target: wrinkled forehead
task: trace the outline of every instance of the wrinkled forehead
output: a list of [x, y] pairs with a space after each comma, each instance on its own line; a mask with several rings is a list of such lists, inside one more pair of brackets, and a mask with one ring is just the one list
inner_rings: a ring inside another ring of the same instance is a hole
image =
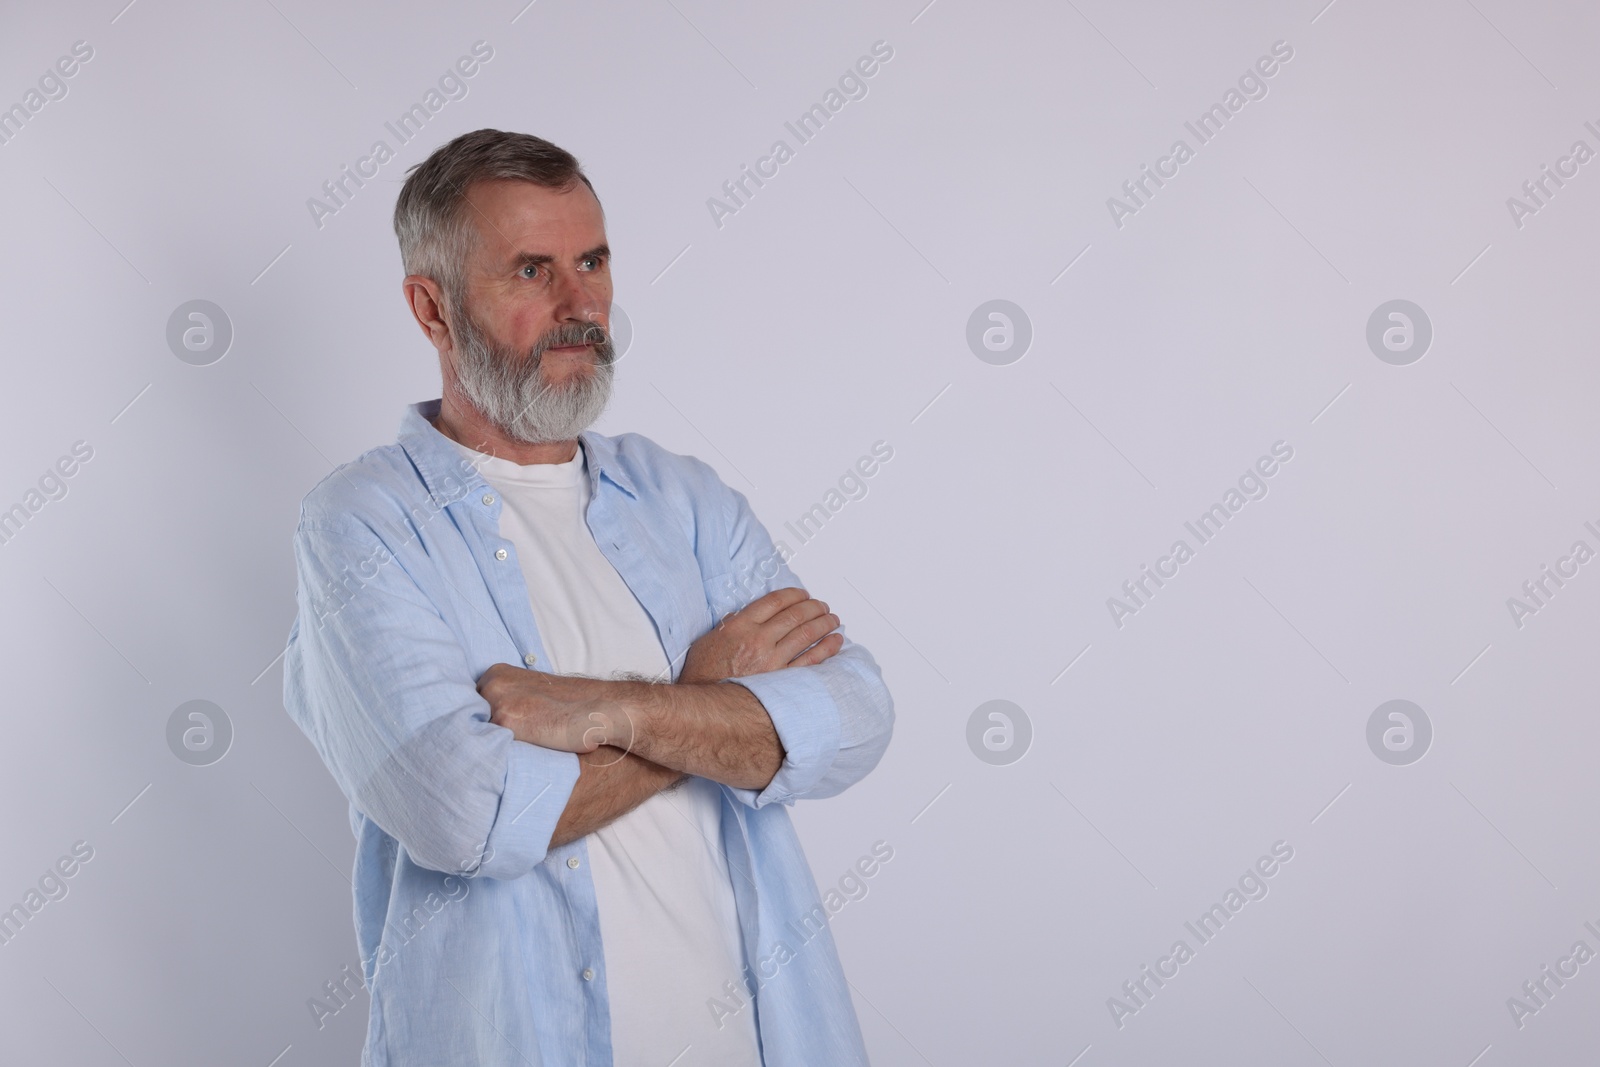
[[546, 262], [576, 260], [606, 245], [603, 211], [597, 199], [587, 186], [580, 181], [560, 190], [523, 181], [493, 180], [474, 183], [466, 192], [466, 223], [475, 237], [473, 259], [481, 270], [513, 269], [531, 261]]

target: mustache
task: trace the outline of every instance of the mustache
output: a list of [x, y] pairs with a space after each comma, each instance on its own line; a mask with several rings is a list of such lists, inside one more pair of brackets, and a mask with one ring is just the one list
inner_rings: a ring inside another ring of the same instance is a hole
[[580, 324], [576, 323], [565, 323], [544, 334], [529, 351], [528, 358], [530, 369], [537, 369], [545, 351], [554, 348], [587, 344], [593, 347], [597, 364], [604, 366], [615, 361], [615, 347], [608, 330], [597, 323]]

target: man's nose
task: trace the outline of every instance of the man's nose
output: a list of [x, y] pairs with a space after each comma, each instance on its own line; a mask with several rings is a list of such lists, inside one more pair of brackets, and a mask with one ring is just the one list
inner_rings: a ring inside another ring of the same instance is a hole
[[579, 323], [586, 326], [592, 324], [605, 328], [607, 310], [596, 285], [581, 275], [568, 274], [558, 281], [557, 307], [553, 310], [558, 321]]

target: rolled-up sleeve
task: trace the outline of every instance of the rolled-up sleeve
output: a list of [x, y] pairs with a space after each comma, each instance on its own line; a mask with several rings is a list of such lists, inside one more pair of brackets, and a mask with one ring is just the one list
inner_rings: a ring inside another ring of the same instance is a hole
[[476, 678], [457, 637], [384, 540], [369, 529], [331, 529], [302, 521], [293, 541], [298, 571], [297, 613], [285, 657], [284, 699], [287, 710], [312, 742], [353, 807], [398, 841], [417, 865], [439, 871], [496, 878], [519, 877], [541, 861], [580, 771], [576, 756], [516, 741], [509, 729], [488, 722], [490, 707], [476, 690]]
[[[888, 746], [894, 723], [893, 702], [876, 661], [864, 647], [849, 638], [843, 625], [837, 630], [845, 640], [839, 652], [819, 665], [787, 668], [728, 680], [748, 688], [767, 710], [786, 754], [778, 772], [764, 790], [731, 789], [732, 795], [755, 809], [770, 803], [834, 796], [860, 780], [876, 766]], [[738, 609], [774, 590], [803, 586], [781, 556], [742, 493], [717, 480], [726, 539], [711, 550], [720, 558], [702, 560], [702, 574], [716, 575], [705, 583], [716, 617]]]

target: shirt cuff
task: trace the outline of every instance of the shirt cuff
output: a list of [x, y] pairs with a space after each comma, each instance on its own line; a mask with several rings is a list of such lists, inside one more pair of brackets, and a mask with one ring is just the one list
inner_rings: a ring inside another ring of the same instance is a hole
[[476, 870], [462, 873], [493, 877], [518, 877], [545, 859], [556, 826], [581, 772], [576, 755], [513, 740], [508, 750], [506, 778], [498, 812], [487, 839], [484, 855]]
[[770, 783], [761, 791], [733, 788], [734, 795], [749, 807], [758, 808], [773, 802], [790, 804], [816, 786], [834, 762], [840, 745], [841, 727], [838, 708], [824, 682], [807, 667], [793, 667], [727, 680], [745, 686], [758, 698], [769, 715], [785, 751], [783, 763]]

